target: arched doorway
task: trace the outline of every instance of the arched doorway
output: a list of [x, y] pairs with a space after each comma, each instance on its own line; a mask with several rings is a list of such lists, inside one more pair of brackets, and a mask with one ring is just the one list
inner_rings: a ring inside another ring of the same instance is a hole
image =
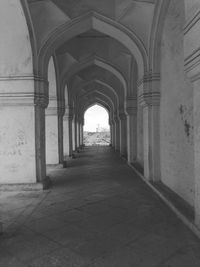
[[97, 104], [96, 104], [87, 109], [84, 115], [84, 145], [89, 146], [106, 146], [110, 145], [110, 130], [109, 119], [109, 115], [106, 109], [103, 107]]

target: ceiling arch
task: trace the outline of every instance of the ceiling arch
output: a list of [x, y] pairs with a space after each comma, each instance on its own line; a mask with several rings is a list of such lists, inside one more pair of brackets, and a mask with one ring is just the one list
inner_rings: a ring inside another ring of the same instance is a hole
[[109, 97], [103, 95], [98, 92], [94, 92], [90, 93], [86, 98], [85, 96], [85, 101], [81, 101], [78, 106], [78, 112], [79, 114], [83, 114], [83, 112], [81, 113], [80, 111], [84, 110], [81, 108], [84, 107], [86, 104], [87, 103], [91, 101], [92, 103], [93, 101], [94, 103], [95, 99], [99, 99], [105, 103], [106, 103], [106, 104], [109, 108], [109, 110], [113, 113], [115, 109], [113, 108], [115, 108], [113, 103], [112, 102]]
[[138, 71], [139, 77], [142, 77], [147, 68], [147, 53], [145, 48], [143, 44], [139, 38], [131, 31], [117, 22], [107, 18], [95, 12], [89, 12], [63, 24], [54, 30], [46, 39], [44, 43], [40, 49], [38, 55], [38, 73], [46, 78], [46, 71], [48, 63], [50, 57], [53, 53], [60, 45], [74, 37], [90, 30], [94, 29], [107, 35], [117, 40], [125, 46], [129, 50], [136, 60], [138, 67]]
[[109, 63], [104, 59], [99, 57], [95, 55], [86, 58], [80, 62], [76, 62], [78, 63], [72, 65], [70, 69], [66, 68], [63, 70], [61, 75], [60, 78], [62, 85], [63, 88], [67, 82], [68, 81], [69, 81], [72, 76], [84, 69], [90, 66], [94, 65], [104, 69], [116, 76], [117, 78], [122, 84], [124, 88], [125, 92], [127, 92], [127, 82], [124, 77], [119, 70], [115, 67], [109, 62]]
[[[112, 110], [117, 110], [112, 100], [109, 96], [103, 94], [103, 93], [96, 91], [91, 91], [93, 92], [89, 92], [84, 95], [85, 100], [94, 99], [92, 98], [96, 97], [100, 98], [107, 103]], [[81, 103], [84, 103], [83, 99], [84, 98], [80, 99], [81, 98], [77, 99], [77, 103], [79, 105], [77, 105], [78, 107], [81, 106]]]
[[116, 93], [116, 92], [112, 87], [107, 84], [95, 79], [96, 80], [91, 80], [88, 82], [82, 83], [80, 84], [80, 88], [78, 88], [78, 86], [73, 90], [72, 91], [71, 97], [75, 97], [80, 94], [76, 94], [77, 91], [81, 92], [81, 88], [83, 92], [86, 91], [85, 87], [88, 87], [94, 90], [102, 90], [106, 93], [105, 94], [112, 96], [112, 99], [116, 99], [117, 106], [119, 106], [119, 103], [123, 104], [123, 99], [119, 98], [119, 97]]
[[[82, 97], [86, 98], [90, 98], [96, 96], [96, 95], [101, 96], [104, 100], [108, 100], [109, 102], [112, 106], [113, 110], [116, 110], [117, 108], [116, 103], [114, 103], [113, 99], [109, 96], [104, 94], [103, 92], [98, 91], [94, 90], [96, 91], [89, 91], [85, 93]], [[78, 97], [80, 98], [78, 98], [80, 102], [78, 103], [82, 102], [81, 99], [83, 98]]]
[[88, 66], [88, 67], [81, 70], [74, 76], [72, 76], [72, 77], [68, 84], [68, 90], [71, 92], [75, 91], [76, 93], [79, 88], [80, 90], [82, 86], [85, 82], [88, 83], [91, 81], [96, 80], [100, 81], [102, 84], [106, 84], [115, 91], [118, 96], [118, 98], [124, 101], [125, 97], [125, 94], [123, 86], [119, 81], [118, 78], [111, 73], [104, 69], [98, 66]]

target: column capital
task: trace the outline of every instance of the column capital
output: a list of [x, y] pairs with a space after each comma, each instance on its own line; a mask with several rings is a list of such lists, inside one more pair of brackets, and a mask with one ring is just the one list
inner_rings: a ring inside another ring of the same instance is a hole
[[159, 106], [160, 104], [160, 73], [154, 73], [151, 71], [147, 72], [146, 72], [143, 78], [139, 81], [138, 86], [138, 101], [140, 104], [140, 105], [144, 107], [149, 106]]
[[149, 72], [145, 72], [144, 76], [139, 80], [137, 84], [138, 86], [138, 87], [145, 83], [153, 82], [158, 81], [160, 81], [160, 73], [154, 73], [151, 71], [147, 71]]
[[48, 99], [48, 95], [41, 93], [37, 93], [36, 95], [35, 93], [34, 101], [34, 105], [37, 106], [44, 108], [47, 108], [49, 102]]
[[159, 106], [160, 104], [160, 92], [147, 92], [149, 93], [144, 93], [139, 96], [139, 103], [142, 104], [140, 105], [144, 107], [151, 106]]
[[38, 106], [43, 108], [47, 108], [49, 101], [49, 85], [48, 81], [39, 77], [35, 78], [35, 97], [34, 102], [35, 106]]

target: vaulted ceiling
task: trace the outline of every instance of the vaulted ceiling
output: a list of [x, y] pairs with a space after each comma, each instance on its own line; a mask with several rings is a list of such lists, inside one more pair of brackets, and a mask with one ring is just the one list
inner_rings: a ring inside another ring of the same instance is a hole
[[[125, 100], [126, 94], [126, 86], [132, 86], [131, 81], [135, 75], [136, 67], [136, 61], [133, 54], [120, 41], [113, 38], [108, 34], [105, 33], [103, 28], [98, 30], [92, 28], [82, 33], [77, 35], [67, 41], [62, 43], [54, 52], [57, 64], [57, 74], [59, 78], [65, 81], [71, 94], [75, 99], [79, 98], [86, 101], [87, 97], [91, 102], [92, 90], [99, 93], [98, 97], [104, 94], [116, 104], [122, 106]], [[93, 12], [113, 23], [117, 23], [122, 29], [135, 35], [142, 44], [144, 48], [148, 51], [149, 42], [155, 6], [155, 0], [66, 0], [28, 0], [38, 51], [45, 41], [56, 29], [65, 24], [70, 26], [70, 23], [72, 23], [86, 14]]]

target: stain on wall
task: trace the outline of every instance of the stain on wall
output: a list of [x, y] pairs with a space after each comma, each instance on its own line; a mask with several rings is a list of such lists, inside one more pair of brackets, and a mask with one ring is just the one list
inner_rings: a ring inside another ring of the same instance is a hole
[[191, 145], [193, 145], [193, 130], [194, 130], [192, 118], [193, 118], [193, 108], [192, 106], [188, 107], [188, 106], [184, 104], [180, 104], [178, 108], [179, 109], [181, 121], [182, 121], [183, 129], [187, 138], [188, 143]]

